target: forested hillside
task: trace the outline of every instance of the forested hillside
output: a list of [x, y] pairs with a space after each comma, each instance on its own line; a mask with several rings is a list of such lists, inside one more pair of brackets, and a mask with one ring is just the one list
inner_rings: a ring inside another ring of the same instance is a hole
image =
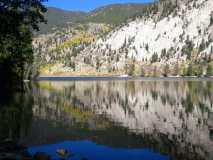
[[147, 12], [148, 6], [150, 6], [150, 4], [112, 4], [114, 5], [110, 5], [98, 8], [89, 12], [86, 12], [68, 11], [52, 7], [48, 7], [46, 12], [44, 16], [47, 21], [47, 23], [45, 24], [41, 24], [40, 31], [38, 34], [46, 34], [51, 33], [61, 28], [65, 28], [80, 22], [82, 24], [93, 22], [91, 23], [104, 23], [116, 26], [121, 24], [125, 22], [130, 18], [137, 16], [142, 15], [146, 12]]
[[[84, 75], [119, 75], [124, 74], [140, 76], [212, 76], [213, 42], [213, 1], [209, 0], [195, 0], [191, 1], [187, 0], [161, 0], [157, 2], [140, 6], [131, 4], [124, 6], [114, 5], [98, 9], [92, 12], [88, 21], [80, 22], [71, 29], [75, 28], [75, 34], [70, 34], [66, 32], [61, 33], [61, 37], [67, 37], [57, 39], [58, 44], [54, 48], [55, 43], [50, 43], [47, 47], [45, 42], [40, 47], [41, 58], [45, 64], [40, 66], [40, 74]], [[80, 36], [80, 40], [74, 46], [72, 40]], [[38, 52], [38, 42], [42, 42], [37, 39], [37, 44], [35, 48]], [[42, 37], [48, 40], [48, 34]], [[60, 30], [57, 30], [52, 36], [56, 34]], [[118, 17], [123, 14], [123, 19]], [[128, 12], [129, 9], [133, 12]], [[93, 20], [90, 19], [92, 16]]]
[[86, 15], [87, 14], [83, 12], [79, 12], [65, 11], [57, 8], [49, 7], [48, 6], [47, 11], [44, 15], [45, 19], [47, 21], [45, 25], [44, 23], [40, 24], [40, 31], [37, 33], [35, 34], [46, 34], [50, 32], [54, 32], [55, 30], [60, 28], [63, 27], [67, 27], [69, 24], [77, 22], [83, 19]]

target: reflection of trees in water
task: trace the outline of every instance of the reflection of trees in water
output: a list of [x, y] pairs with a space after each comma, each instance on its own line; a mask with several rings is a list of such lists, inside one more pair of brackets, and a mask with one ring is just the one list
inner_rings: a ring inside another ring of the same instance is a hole
[[[85, 105], [77, 96], [75, 91], [76, 87], [76, 85], [71, 83], [70, 87], [65, 87], [62, 89], [56, 88], [58, 89], [49, 91], [44, 88], [36, 88], [35, 86], [34, 95], [35, 102], [34, 111], [34, 115], [37, 119], [41, 119], [55, 122], [55, 126], [60, 127], [63, 125], [67, 127], [75, 127], [79, 125], [79, 126], [88, 128], [92, 129], [93, 128], [101, 128], [103, 124], [101, 119], [98, 120], [100, 121], [95, 120], [100, 117], [97, 116], [87, 107]], [[83, 96], [86, 92], [82, 90], [82, 91]], [[88, 91], [85, 95], [89, 95]], [[51, 87], [47, 87], [45, 88], [49, 88]], [[99, 123], [95, 123], [97, 122], [101, 122]]]
[[[85, 85], [85, 83], [79, 82], [71, 82], [69, 87], [65, 87], [63, 91], [64, 100], [70, 101], [72, 103], [76, 104], [80, 103], [78, 100], [81, 96], [80, 101], [83, 100], [83, 104], [87, 106], [92, 106], [95, 104], [97, 108], [99, 103], [107, 104], [107, 108], [112, 108], [115, 103], [120, 105], [125, 110], [130, 110], [136, 106], [137, 104], [145, 101], [144, 106], [147, 106], [147, 101], [158, 101], [160, 96], [161, 105], [167, 106], [165, 105], [173, 106], [180, 105], [185, 108], [187, 112], [192, 112], [194, 107], [193, 105], [198, 106], [203, 106], [203, 102], [210, 109], [212, 105], [211, 82], [171, 82], [167, 81], [163, 82], [136, 82], [132, 81], [128, 82], [121, 82], [121, 83], [113, 81], [108, 82], [90, 82]], [[143, 99], [140, 98], [142, 95]]]
[[[48, 92], [52, 98], [47, 100], [46, 103], [57, 104], [55, 99], [59, 98], [59, 104], [64, 103], [72, 104], [77, 107], [87, 111], [88, 110], [97, 115], [106, 115], [110, 121], [114, 122], [119, 125], [129, 129], [133, 133], [142, 136], [148, 143], [142, 142], [145, 144], [166, 153], [170, 153], [176, 159], [203, 159], [204, 156], [208, 157], [212, 156], [212, 151], [213, 145], [212, 138], [213, 116], [211, 116], [213, 111], [212, 105], [213, 95], [212, 96], [213, 87], [212, 82], [194, 82], [180, 81], [176, 82], [170, 81], [165, 82], [165, 81], [152, 82], [148, 81], [100, 81], [98, 82], [95, 81], [91, 82], [67, 82], [64, 86], [56, 82], [51, 82], [52, 87], [55, 88], [55, 92]], [[99, 121], [97, 119], [93, 121]]]
[[26, 136], [31, 125], [33, 112], [32, 111], [33, 99], [31, 95], [29, 92], [21, 93], [22, 92], [16, 93], [15, 92], [10, 95], [10, 100], [5, 103], [1, 104], [0, 109], [0, 142], [7, 140], [18, 141], [21, 137]]
[[[14, 139], [25, 138], [32, 121], [33, 121], [34, 130], [30, 131], [40, 134], [39, 140], [55, 138], [57, 134], [59, 138], [63, 137], [90, 138], [98, 142], [120, 146], [134, 146], [152, 148], [163, 153], [169, 154], [176, 159], [202, 159], [206, 156], [207, 159], [212, 156], [213, 140], [213, 109], [212, 105], [213, 99], [213, 82], [189, 82], [183, 81], [179, 82], [121, 81], [95, 81], [91, 82], [49, 82], [40, 87], [33, 86], [33, 98], [30, 93], [22, 94], [14, 94], [11, 103], [1, 104], [0, 113], [0, 140], [8, 138]], [[59, 130], [63, 129], [64, 134], [59, 136]], [[37, 136], [31, 133], [33, 138]], [[43, 124], [48, 121], [48, 125]]]
[[[207, 101], [210, 108], [211, 107], [212, 107], [213, 98], [212, 93], [213, 90], [211, 86], [212, 86], [212, 82], [196, 82], [191, 81], [193, 82], [163, 82], [163, 88], [159, 89], [152, 89], [149, 91], [147, 92], [150, 92], [152, 96], [152, 100], [156, 101], [159, 99], [156, 97], [160, 96], [161, 101], [163, 105], [170, 104], [168, 105], [173, 106], [176, 104], [182, 103], [184, 108], [185, 107], [187, 111], [188, 109], [192, 111], [194, 107], [193, 106], [193, 105], [197, 105], [197, 106], [204, 101]], [[178, 99], [177, 98], [177, 97], [181, 97], [181, 101]], [[162, 91], [163, 89], [163, 93]]]

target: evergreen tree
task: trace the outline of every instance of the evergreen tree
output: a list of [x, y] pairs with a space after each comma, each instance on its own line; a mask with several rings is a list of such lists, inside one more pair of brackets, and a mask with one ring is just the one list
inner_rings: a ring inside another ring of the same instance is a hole
[[165, 50], [164, 48], [161, 52], [161, 59], [165, 58], [167, 54], [166, 48]]
[[154, 53], [151, 58], [151, 63], [154, 63], [158, 61], [158, 54], [156, 53]]
[[192, 59], [191, 58], [194, 45], [192, 41], [191, 42], [187, 36], [187, 41], [186, 39], [185, 44], [182, 49], [182, 54], [185, 54], [186, 55], [188, 60]]
[[149, 45], [147, 43], [145, 46], [146, 51], [148, 52], [149, 50]]
[[211, 13], [210, 18], [210, 26], [213, 25], [213, 13]]
[[202, 39], [202, 41], [199, 47], [199, 52], [203, 51], [206, 47], [206, 44], [204, 39]]
[[191, 63], [188, 65], [187, 72], [187, 76], [192, 76], [193, 74], [193, 67]]
[[128, 74], [128, 75], [133, 76], [135, 71], [135, 65], [136, 64], [132, 63], [129, 65]]
[[212, 64], [208, 64], [206, 72], [206, 76], [208, 77], [213, 76], [213, 69], [211, 65]]
[[100, 71], [100, 65], [101, 67], [100, 60], [97, 56], [96, 61], [96, 71]]
[[195, 69], [194, 72], [196, 76], [201, 77], [203, 74], [203, 70], [202, 65], [198, 65]]
[[167, 77], [170, 71], [169, 66], [169, 64], [166, 64], [163, 69], [163, 76], [166, 77]]

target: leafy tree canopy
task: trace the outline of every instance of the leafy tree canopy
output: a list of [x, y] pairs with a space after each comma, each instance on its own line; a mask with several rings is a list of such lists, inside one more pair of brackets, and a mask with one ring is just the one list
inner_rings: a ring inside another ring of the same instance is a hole
[[[43, 14], [46, 10], [42, 3], [47, 0], [0, 0], [0, 59], [0, 71], [1, 77], [0, 82], [4, 84], [10, 84], [9, 87], [10, 88], [14, 81], [15, 82], [20, 84], [24, 78], [25, 66], [32, 64], [33, 60], [32, 41], [32, 30], [39, 30], [38, 24], [45, 21]], [[7, 85], [3, 85], [6, 87]]]

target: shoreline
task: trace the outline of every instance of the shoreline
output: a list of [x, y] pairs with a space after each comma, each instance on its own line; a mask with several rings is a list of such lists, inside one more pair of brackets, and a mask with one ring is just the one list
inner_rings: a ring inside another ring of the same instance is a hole
[[125, 77], [119, 76], [40, 76], [36, 78], [36, 81], [102, 81], [119, 80], [127, 80], [132, 81], [136, 80], [143, 81], [213, 81], [213, 77], [194, 77], [196, 76], [190, 77], [154, 77], [148, 77], [130, 76]]

